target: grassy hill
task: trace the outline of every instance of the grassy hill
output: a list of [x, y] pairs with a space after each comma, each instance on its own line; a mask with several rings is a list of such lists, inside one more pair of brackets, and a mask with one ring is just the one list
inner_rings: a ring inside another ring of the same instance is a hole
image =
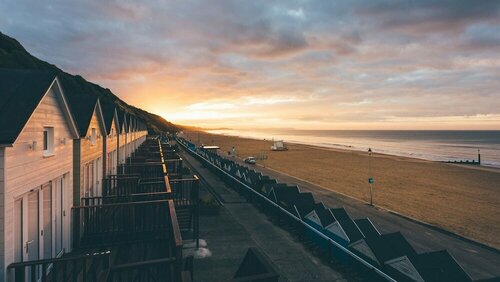
[[49, 70], [56, 72], [66, 91], [75, 91], [75, 93], [92, 93], [96, 94], [104, 101], [111, 101], [126, 112], [134, 115], [144, 120], [151, 132], [166, 132], [164, 131], [174, 132], [178, 130], [178, 126], [171, 123], [159, 116], [127, 104], [116, 96], [108, 89], [88, 81], [78, 75], [72, 75], [63, 71], [56, 66], [41, 60], [33, 56], [16, 40], [0, 32], [0, 68], [30, 69]]

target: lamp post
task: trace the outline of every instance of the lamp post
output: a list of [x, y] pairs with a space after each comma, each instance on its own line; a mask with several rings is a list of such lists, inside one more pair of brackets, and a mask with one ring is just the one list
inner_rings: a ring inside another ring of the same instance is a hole
[[370, 187], [370, 205], [374, 206], [373, 205], [373, 187], [374, 179], [372, 178], [371, 165], [371, 159], [372, 151], [370, 147], [368, 150], [368, 155], [369, 157], [368, 162], [369, 170], [368, 172], [369, 176], [368, 180]]

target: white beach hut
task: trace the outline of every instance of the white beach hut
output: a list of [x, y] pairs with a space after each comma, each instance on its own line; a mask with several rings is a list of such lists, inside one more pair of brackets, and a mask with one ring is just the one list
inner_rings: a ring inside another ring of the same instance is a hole
[[2, 94], [0, 100], [0, 281], [8, 281], [6, 267], [14, 262], [43, 259], [59, 256], [65, 251], [70, 251], [71, 210], [73, 167], [72, 162], [73, 144], [72, 139], [79, 139], [78, 130], [60, 82], [54, 73], [28, 70], [6, 70], [0, 70], [0, 90]]

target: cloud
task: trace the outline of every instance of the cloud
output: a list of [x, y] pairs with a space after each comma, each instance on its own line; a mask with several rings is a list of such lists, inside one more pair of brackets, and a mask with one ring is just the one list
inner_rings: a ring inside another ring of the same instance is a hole
[[401, 120], [416, 122], [422, 118], [466, 117], [475, 116], [479, 119], [500, 114], [499, 78], [500, 74], [500, 1], [359, 1], [301, 0], [279, 1], [202, 1], [198, 0], [176, 1], [96, 1], [37, 1], [19, 0], [0, 2], [1, 31], [18, 39], [32, 53], [73, 73], [82, 75], [111, 89], [128, 102], [176, 120], [212, 124], [240, 124], [244, 112], [246, 122], [271, 121], [278, 123], [295, 122], [300, 125], [316, 123], [328, 129], [350, 121], [369, 124], [376, 121]]

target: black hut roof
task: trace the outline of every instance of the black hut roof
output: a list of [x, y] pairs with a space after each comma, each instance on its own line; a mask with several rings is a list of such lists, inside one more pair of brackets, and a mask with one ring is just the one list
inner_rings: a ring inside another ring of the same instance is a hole
[[471, 281], [471, 278], [449, 253], [445, 250], [425, 253], [414, 256], [410, 256], [410, 259], [417, 270], [425, 281], [433, 282], [444, 281]]
[[26, 70], [4, 69], [0, 69], [0, 144], [13, 144], [17, 138], [56, 77], [55, 72], [45, 71]]
[[111, 133], [111, 129], [114, 117], [116, 107], [114, 103], [110, 102], [105, 102], [101, 101], [101, 107], [103, 114], [103, 116], [107, 134]]
[[335, 209], [330, 209], [330, 210], [335, 218], [339, 223], [351, 242], [354, 242], [363, 238], [365, 237], [363, 235], [356, 225], [347, 212], [344, 208], [333, 208]]
[[413, 256], [417, 254], [413, 248], [400, 232], [396, 232], [394, 233], [384, 234], [377, 237], [371, 238], [365, 238], [366, 242], [370, 248], [377, 258], [378, 261], [382, 263], [392, 259], [404, 256]]
[[380, 233], [373, 224], [368, 218], [364, 218], [362, 219], [358, 219], [354, 220], [354, 221], [358, 228], [359, 228], [366, 238], [371, 238], [380, 236]]
[[69, 106], [73, 114], [74, 120], [79, 133], [80, 137], [86, 137], [88, 130], [92, 117], [98, 101], [98, 95], [84, 89], [75, 84], [74, 81], [64, 80], [62, 82]]

